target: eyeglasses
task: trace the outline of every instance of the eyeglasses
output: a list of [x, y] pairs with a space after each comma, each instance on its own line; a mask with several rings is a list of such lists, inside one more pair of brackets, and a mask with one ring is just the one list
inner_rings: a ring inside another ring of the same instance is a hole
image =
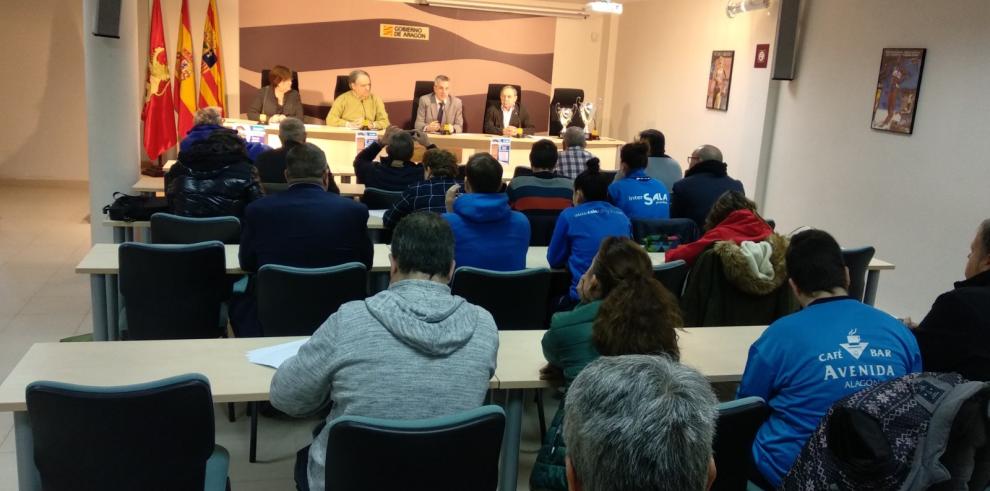
[[687, 158], [687, 162], [692, 162], [700, 159], [697, 157], [693, 155], [689, 155]]

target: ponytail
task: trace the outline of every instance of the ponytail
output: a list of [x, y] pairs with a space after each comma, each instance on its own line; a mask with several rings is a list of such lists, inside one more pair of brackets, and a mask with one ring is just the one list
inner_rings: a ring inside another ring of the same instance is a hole
[[611, 182], [610, 176], [603, 174], [600, 170], [600, 158], [594, 157], [586, 161], [586, 169], [577, 176], [574, 181], [574, 191], [582, 191], [585, 201], [606, 201], [608, 196], [608, 187]]
[[620, 280], [606, 296], [593, 323], [592, 334], [593, 343], [601, 355], [612, 356], [631, 354], [666, 354], [675, 360], [679, 360], [678, 336], [675, 330], [684, 325], [677, 301], [667, 289], [652, 276], [637, 275]]

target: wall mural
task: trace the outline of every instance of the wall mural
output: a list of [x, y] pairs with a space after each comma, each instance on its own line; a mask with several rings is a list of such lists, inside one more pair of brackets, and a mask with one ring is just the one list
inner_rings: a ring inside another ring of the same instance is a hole
[[413, 92], [417, 81], [432, 81], [437, 74], [444, 74], [451, 78], [452, 93], [463, 100], [466, 132], [481, 132], [489, 83], [519, 84], [524, 88], [520, 100], [530, 114], [538, 131], [547, 131], [556, 23], [555, 18], [496, 13], [370, 0], [298, 0], [290, 4], [257, 0], [242, 0], [239, 7], [240, 33], [240, 95], [242, 108], [248, 107], [262, 84], [261, 72], [281, 63], [298, 73], [299, 90], [308, 122], [323, 122], [332, 103], [337, 77], [359, 67], [368, 71], [372, 80], [372, 91], [384, 100], [391, 123], [411, 128]]

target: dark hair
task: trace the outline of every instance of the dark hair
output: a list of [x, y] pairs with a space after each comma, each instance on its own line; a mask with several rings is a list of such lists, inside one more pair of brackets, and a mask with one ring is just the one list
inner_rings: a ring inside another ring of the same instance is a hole
[[394, 229], [391, 244], [391, 253], [397, 264], [398, 271], [406, 274], [416, 272], [432, 276], [447, 277], [454, 258], [454, 238], [450, 225], [437, 213], [422, 211], [413, 213], [403, 218]]
[[665, 136], [661, 131], [654, 129], [648, 129], [640, 132], [639, 137], [640, 141], [649, 144], [649, 157], [666, 157], [665, 144]]
[[739, 210], [749, 210], [758, 216], [755, 202], [747, 198], [744, 194], [737, 191], [725, 191], [716, 201], [712, 206], [705, 220], [704, 229], [706, 231], [710, 230], [726, 219], [732, 212]]
[[290, 69], [281, 65], [276, 65], [269, 71], [268, 78], [270, 84], [273, 88], [283, 81], [292, 79], [292, 73]]
[[794, 235], [791, 239], [786, 255], [786, 261], [787, 273], [801, 292], [808, 294], [820, 291], [829, 291], [835, 288], [847, 288], [844, 260], [839, 245], [831, 235], [821, 230], [807, 230]]
[[423, 165], [430, 170], [432, 176], [441, 177], [447, 177], [454, 178], [457, 172], [457, 163], [456, 156], [448, 150], [437, 148], [433, 148], [426, 151], [423, 156]]
[[407, 161], [412, 158], [414, 147], [414, 141], [411, 135], [405, 131], [400, 131], [392, 135], [388, 147], [388, 154], [394, 161]]
[[626, 237], [608, 237], [602, 242], [591, 270], [598, 280], [604, 299], [593, 323], [592, 336], [593, 342], [599, 353], [605, 356], [614, 356], [630, 354], [668, 354], [675, 360], [679, 360], [676, 329], [684, 325], [677, 301], [669, 291], [654, 277], [650, 258], [640, 245]]
[[532, 168], [547, 169], [551, 169], [555, 167], [558, 159], [558, 153], [556, 145], [550, 140], [546, 139], [541, 139], [533, 144], [529, 156], [529, 160]]
[[292, 143], [289, 149], [286, 153], [286, 173], [290, 179], [300, 179], [321, 178], [328, 170], [328, 165], [325, 154], [322, 149], [311, 143], [305, 142], [303, 143]]
[[367, 76], [370, 80], [370, 75], [366, 71], [359, 69], [355, 69], [350, 72], [348, 76], [348, 84], [350, 85], [356, 83], [358, 77], [361, 75]]
[[503, 172], [502, 165], [489, 153], [482, 152], [472, 155], [466, 164], [466, 179], [470, 182], [471, 192], [478, 193], [494, 193], [498, 192], [502, 184], [501, 180]]
[[588, 160], [586, 164], [586, 170], [580, 173], [574, 180], [574, 191], [582, 191], [585, 202], [596, 201], [606, 201], [608, 198], [608, 188], [611, 183], [610, 177], [600, 171], [600, 160], [596, 157]]
[[985, 219], [987, 220], [982, 221], [979, 227], [979, 237], [978, 241], [982, 247], [982, 254], [986, 255], [990, 255], [990, 219]]
[[630, 169], [641, 169], [646, 167], [648, 162], [648, 156], [649, 146], [645, 143], [627, 143], [621, 147], [620, 154], [621, 161], [627, 164]]

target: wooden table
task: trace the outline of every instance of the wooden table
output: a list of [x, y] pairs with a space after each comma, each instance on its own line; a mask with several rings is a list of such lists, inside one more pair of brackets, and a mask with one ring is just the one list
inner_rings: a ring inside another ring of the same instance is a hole
[[[154, 177], [142, 175], [136, 183], [132, 187], [132, 191], [144, 195], [149, 195], [153, 196], [159, 193], [164, 193], [164, 177]], [[337, 183], [340, 190], [340, 195], [346, 197], [361, 197], [364, 193], [365, 187], [363, 184], [351, 183]]]
[[[39, 343], [32, 346], [0, 386], [0, 412], [14, 411], [15, 435], [20, 490], [41, 489], [33, 462], [33, 448], [30, 423], [26, 412], [25, 389], [32, 381], [47, 380], [86, 385], [109, 386], [142, 383], [191, 372], [202, 373], [209, 379], [214, 403], [269, 401], [269, 389], [274, 370], [249, 363], [245, 355], [248, 350], [300, 339], [294, 337], [159, 341], [133, 341], [117, 343]], [[549, 387], [553, 383], [539, 379], [539, 370], [546, 362], [542, 354], [541, 341], [544, 331], [502, 331], [500, 335], [497, 369], [490, 383], [490, 389], [507, 391], [506, 424], [500, 472], [501, 490], [514, 490], [517, 482], [520, 434], [524, 390]], [[714, 382], [739, 381], [744, 368], [749, 347], [764, 330], [766, 326], [738, 326], [734, 327], [689, 328], [680, 333], [679, 343], [682, 362], [699, 370]]]

